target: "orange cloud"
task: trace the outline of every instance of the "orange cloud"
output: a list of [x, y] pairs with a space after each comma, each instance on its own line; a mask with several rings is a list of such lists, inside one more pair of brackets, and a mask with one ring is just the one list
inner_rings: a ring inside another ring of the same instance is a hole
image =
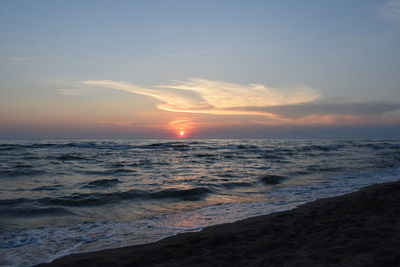
[[173, 112], [192, 113], [222, 115], [249, 115], [264, 116], [274, 120], [285, 120], [285, 118], [269, 112], [245, 110], [249, 107], [261, 107], [307, 103], [319, 98], [319, 94], [316, 90], [306, 86], [295, 88], [291, 90], [275, 88], [257, 84], [241, 85], [219, 81], [216, 81], [194, 78], [186, 82], [177, 82], [172, 85], [160, 85], [153, 89], [142, 88], [133, 84], [108, 80], [94, 80], [84, 81], [83, 84], [88, 85], [92, 85], [121, 90], [154, 98], [161, 102], [156, 106], [161, 110]]
[[[93, 85], [125, 91], [136, 94], [148, 96], [159, 101], [156, 108], [173, 113], [189, 114], [198, 114], [198, 116], [215, 115], [229, 116], [222, 121], [218, 119], [219, 124], [231, 124], [239, 121], [243, 122], [270, 125], [316, 125], [320, 124], [341, 125], [361, 125], [389, 123], [398, 120], [399, 116], [398, 111], [400, 104], [374, 102], [368, 103], [339, 103], [315, 102], [320, 96], [318, 91], [308, 86], [302, 86], [290, 89], [269, 87], [265, 85], [255, 84], [241, 85], [220, 81], [193, 78], [185, 82], [176, 82], [172, 84], [154, 86], [150, 89], [137, 86], [133, 84], [108, 80], [95, 80], [83, 81], [84, 85]], [[167, 125], [168, 129], [173, 130], [177, 128], [190, 129], [194, 124], [192, 117], [190, 122], [186, 116], [185, 120], [172, 118], [172, 122]], [[209, 124], [210, 120], [203, 123]]]

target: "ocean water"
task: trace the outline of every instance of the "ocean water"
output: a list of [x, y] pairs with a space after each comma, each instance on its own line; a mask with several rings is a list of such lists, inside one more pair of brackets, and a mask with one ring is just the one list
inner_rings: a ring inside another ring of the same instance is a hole
[[344, 194], [370, 184], [400, 180], [400, 141], [348, 140], [237, 140], [233, 139], [217, 140], [42, 140], [38, 141], [0, 140], [0, 266], [29, 266], [49, 261], [66, 254], [147, 243], [181, 232], [199, 230], [208, 225], [230, 222], [249, 217], [293, 208], [303, 203], [320, 198]]

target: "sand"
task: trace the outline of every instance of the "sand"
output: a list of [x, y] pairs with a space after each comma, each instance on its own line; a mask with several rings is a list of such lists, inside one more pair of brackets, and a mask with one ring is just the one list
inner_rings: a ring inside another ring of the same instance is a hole
[[179, 234], [154, 243], [117, 249], [112, 249], [89, 253], [71, 255], [60, 258], [49, 264], [39, 266], [211, 266], [384, 266], [400, 266], [400, 182], [394, 182], [366, 187], [359, 191], [343, 196], [319, 200], [303, 205], [293, 210], [255, 217], [228, 224], [207, 227], [200, 232]]

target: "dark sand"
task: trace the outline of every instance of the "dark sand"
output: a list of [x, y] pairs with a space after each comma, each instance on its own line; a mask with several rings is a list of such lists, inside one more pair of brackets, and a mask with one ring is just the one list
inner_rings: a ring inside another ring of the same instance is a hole
[[82, 254], [69, 255], [56, 260], [51, 264], [39, 266], [81, 266], [85, 267], [94, 266], [305, 266], [400, 266], [400, 182], [394, 182], [367, 187], [357, 192], [338, 197], [319, 200], [303, 205], [293, 210], [251, 218], [233, 223], [208, 227], [200, 232], [180, 234], [149, 244]]

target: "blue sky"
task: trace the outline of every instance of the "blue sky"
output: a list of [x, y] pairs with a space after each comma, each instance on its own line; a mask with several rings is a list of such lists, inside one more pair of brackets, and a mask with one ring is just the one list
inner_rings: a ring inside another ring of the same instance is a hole
[[[318, 132], [325, 127], [338, 129], [338, 136], [346, 136], [347, 129], [367, 127], [384, 131], [372, 131], [371, 137], [398, 136], [400, 121], [400, 1], [355, 0], [345, 1], [73, 1], [4, 1], [0, 1], [0, 76], [0, 126], [3, 130], [0, 137], [139, 137], [172, 137], [171, 133], [184, 129], [194, 137], [229, 136], [236, 127], [252, 129], [239, 137], [278, 137], [302, 131], [302, 137], [307, 136], [305, 129], [313, 129]], [[268, 136], [269, 128], [275, 136]]]

